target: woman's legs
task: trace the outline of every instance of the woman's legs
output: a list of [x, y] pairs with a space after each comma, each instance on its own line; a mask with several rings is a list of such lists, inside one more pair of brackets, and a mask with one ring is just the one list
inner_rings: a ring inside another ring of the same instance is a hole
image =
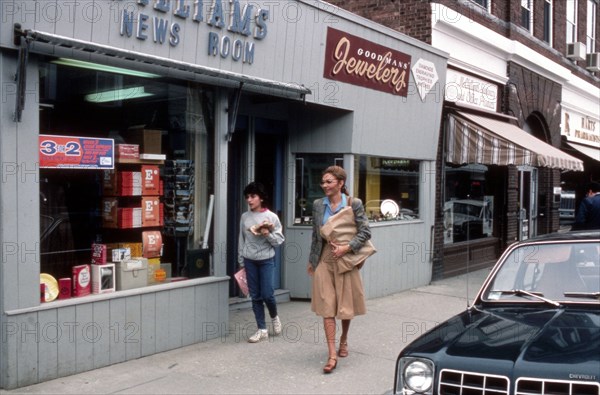
[[336, 367], [337, 363], [337, 356], [335, 347], [336, 325], [335, 318], [333, 317], [323, 318], [324, 323], [324, 327], [326, 338], [328, 350], [328, 359], [323, 369], [324, 373], [330, 373]]
[[348, 356], [348, 352], [347, 345], [348, 347], [347, 339], [351, 320], [349, 319], [344, 319], [346, 320], [342, 320], [342, 332], [340, 338], [340, 343], [338, 355], [341, 357], [346, 357]]
[[260, 294], [262, 299], [266, 305], [270, 316], [273, 320], [277, 315], [277, 308], [274, 293], [274, 279], [275, 265], [274, 258], [271, 258], [264, 261], [261, 261], [259, 265], [259, 272]]
[[252, 301], [252, 307], [257, 325], [258, 329], [266, 329], [265, 317], [262, 294], [261, 291], [260, 270], [260, 266], [259, 262], [245, 259], [245, 263], [246, 273], [249, 291]]

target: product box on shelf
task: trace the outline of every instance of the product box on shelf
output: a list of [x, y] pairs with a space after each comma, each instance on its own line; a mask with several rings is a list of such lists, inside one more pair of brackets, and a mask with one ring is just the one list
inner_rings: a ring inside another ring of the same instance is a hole
[[103, 170], [103, 195], [108, 196], [142, 196], [142, 173], [138, 171], [107, 170]]
[[102, 199], [102, 226], [106, 228], [118, 228], [118, 216], [117, 212], [118, 208], [118, 199], [113, 197], [106, 197]]
[[159, 197], [142, 197], [142, 227], [160, 226], [160, 202]]
[[157, 273], [161, 267], [160, 258], [148, 258], [148, 283], [151, 284], [157, 283], [162, 281], [158, 281], [156, 277]]
[[162, 130], [158, 130], [138, 128], [131, 128], [127, 131], [127, 135], [126, 139], [128, 143], [137, 144], [140, 146], [140, 152], [144, 153], [161, 154], [162, 148], [161, 146], [162, 142]]
[[112, 258], [112, 262], [120, 262], [128, 260], [132, 259], [131, 258], [131, 249], [128, 247], [124, 247], [122, 248], [113, 248], [111, 252]]
[[[130, 257], [142, 257], [142, 242], [120, 242], [118, 243], [107, 243], [108, 253], [111, 258], [112, 254], [112, 251], [116, 249], [128, 249], [130, 252]], [[112, 261], [115, 262], [115, 260]]]
[[67, 299], [71, 297], [72, 293], [72, 278], [67, 277], [63, 277], [58, 279], [59, 288], [59, 292], [58, 299]]
[[142, 183], [142, 195], [159, 195], [160, 191], [160, 178], [159, 167], [156, 165], [141, 165]]
[[139, 159], [140, 155], [139, 144], [116, 144], [116, 157], [122, 159]]
[[142, 234], [142, 256], [146, 258], [153, 258], [162, 256], [162, 251], [163, 247], [162, 236], [160, 231], [143, 231]]
[[120, 208], [120, 206], [117, 210], [117, 227], [121, 229], [139, 228], [142, 227], [142, 207], [126, 207]]
[[141, 196], [143, 190], [142, 177], [142, 173], [137, 171], [117, 171], [117, 195], [122, 196]]
[[88, 295], [91, 293], [91, 280], [90, 265], [88, 264], [73, 266], [72, 271], [72, 287], [73, 285], [72, 296], [77, 297]]
[[92, 281], [92, 293], [97, 294], [107, 293], [115, 291], [115, 263], [110, 263], [108, 264], [96, 265], [92, 265], [91, 269]]
[[107, 252], [108, 250], [106, 244], [102, 244], [94, 243], [92, 245], [92, 252], [91, 263], [94, 264], [103, 264], [107, 263]]
[[136, 257], [136, 258], [126, 261], [115, 263], [116, 271], [116, 290], [123, 290], [143, 287], [148, 285], [148, 260], [144, 258], [140, 258]]

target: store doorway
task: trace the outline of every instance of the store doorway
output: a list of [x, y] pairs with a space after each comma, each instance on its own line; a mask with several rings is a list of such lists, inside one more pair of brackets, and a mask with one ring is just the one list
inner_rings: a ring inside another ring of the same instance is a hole
[[518, 166], [519, 181], [519, 228], [518, 230], [519, 240], [525, 240], [537, 235], [537, 203], [537, 192], [538, 176], [537, 169], [529, 166]]
[[[228, 206], [232, 208], [229, 212], [228, 225], [229, 233], [235, 236], [228, 238], [228, 251], [227, 256], [232, 257], [229, 261], [228, 268], [228, 275], [233, 275], [237, 269], [237, 255], [239, 224], [239, 219], [241, 215], [247, 208], [243, 194], [243, 189], [248, 182], [253, 181], [261, 182], [265, 187], [269, 197], [267, 207], [277, 214], [283, 225], [285, 215], [284, 194], [285, 178], [284, 169], [285, 147], [287, 127], [285, 122], [249, 117], [238, 117], [236, 124], [236, 129], [229, 148], [228, 172], [229, 176], [229, 199]], [[282, 266], [282, 247], [276, 247], [274, 285], [276, 289], [281, 288]], [[233, 282], [229, 292], [233, 296], [238, 294], [237, 286]]]
[[[267, 205], [270, 210], [277, 214], [282, 224], [284, 223], [284, 181], [285, 125], [279, 122], [268, 121], [261, 119], [257, 119], [255, 123], [255, 136], [254, 143], [255, 147], [254, 172], [255, 180], [265, 185], [269, 198]], [[274, 285], [276, 289], [281, 288], [282, 262], [282, 247], [276, 247]]]

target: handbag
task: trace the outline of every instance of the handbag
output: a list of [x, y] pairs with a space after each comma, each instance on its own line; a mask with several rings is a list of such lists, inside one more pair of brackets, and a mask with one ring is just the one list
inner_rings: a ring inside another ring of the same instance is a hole
[[[327, 221], [321, 228], [321, 235], [329, 242], [334, 241], [343, 245], [348, 244], [356, 234], [357, 232], [352, 206], [348, 205], [334, 215], [330, 217]], [[377, 252], [371, 240], [367, 240], [358, 252], [354, 253], [351, 252], [346, 254], [337, 260], [337, 269], [340, 274], [350, 271], [355, 267], [361, 268], [368, 257]]]
[[234, 276], [242, 294], [244, 295], [244, 297], [248, 296], [249, 292], [245, 268], [241, 268], [241, 269], [237, 271], [234, 275]]

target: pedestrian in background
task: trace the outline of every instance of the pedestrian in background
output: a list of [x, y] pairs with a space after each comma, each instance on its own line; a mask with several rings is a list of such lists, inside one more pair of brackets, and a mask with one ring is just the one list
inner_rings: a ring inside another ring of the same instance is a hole
[[588, 230], [595, 229], [600, 230], [600, 183], [596, 182], [590, 182], [586, 188], [586, 197], [581, 202], [577, 212], [574, 229], [584, 229]]
[[[366, 214], [361, 200], [357, 198], [352, 198], [351, 204], [357, 228], [357, 233], [348, 244], [343, 245], [325, 241], [321, 232], [321, 228], [328, 220], [332, 216], [348, 205], [349, 197], [345, 183], [347, 178], [345, 170], [338, 166], [331, 166], [323, 171], [320, 184], [326, 196], [313, 202], [313, 226], [311, 247], [307, 272], [312, 278], [312, 291], [311, 310], [323, 318], [328, 350], [328, 359], [323, 369], [323, 373], [331, 373], [337, 366], [337, 356], [342, 357], [348, 356], [348, 334], [351, 320], [357, 315], [366, 314], [366, 309], [362, 279], [357, 267], [344, 273], [339, 273], [336, 266], [336, 261], [344, 255], [359, 251], [362, 246], [371, 236], [371, 232]], [[336, 318], [341, 320], [342, 326], [338, 352], [336, 355]]]
[[252, 306], [258, 329], [256, 333], [248, 338], [248, 342], [254, 343], [269, 339], [265, 319], [264, 304], [267, 308], [273, 324], [273, 335], [280, 335], [283, 326], [278, 315], [276, 302], [274, 294], [275, 252], [275, 247], [281, 245], [284, 241], [281, 224], [277, 215], [266, 207], [267, 194], [263, 185], [257, 182], [252, 182], [246, 186], [243, 192], [249, 209], [241, 215], [240, 222], [238, 248], [238, 265], [245, 268], [249, 292], [252, 302]]

